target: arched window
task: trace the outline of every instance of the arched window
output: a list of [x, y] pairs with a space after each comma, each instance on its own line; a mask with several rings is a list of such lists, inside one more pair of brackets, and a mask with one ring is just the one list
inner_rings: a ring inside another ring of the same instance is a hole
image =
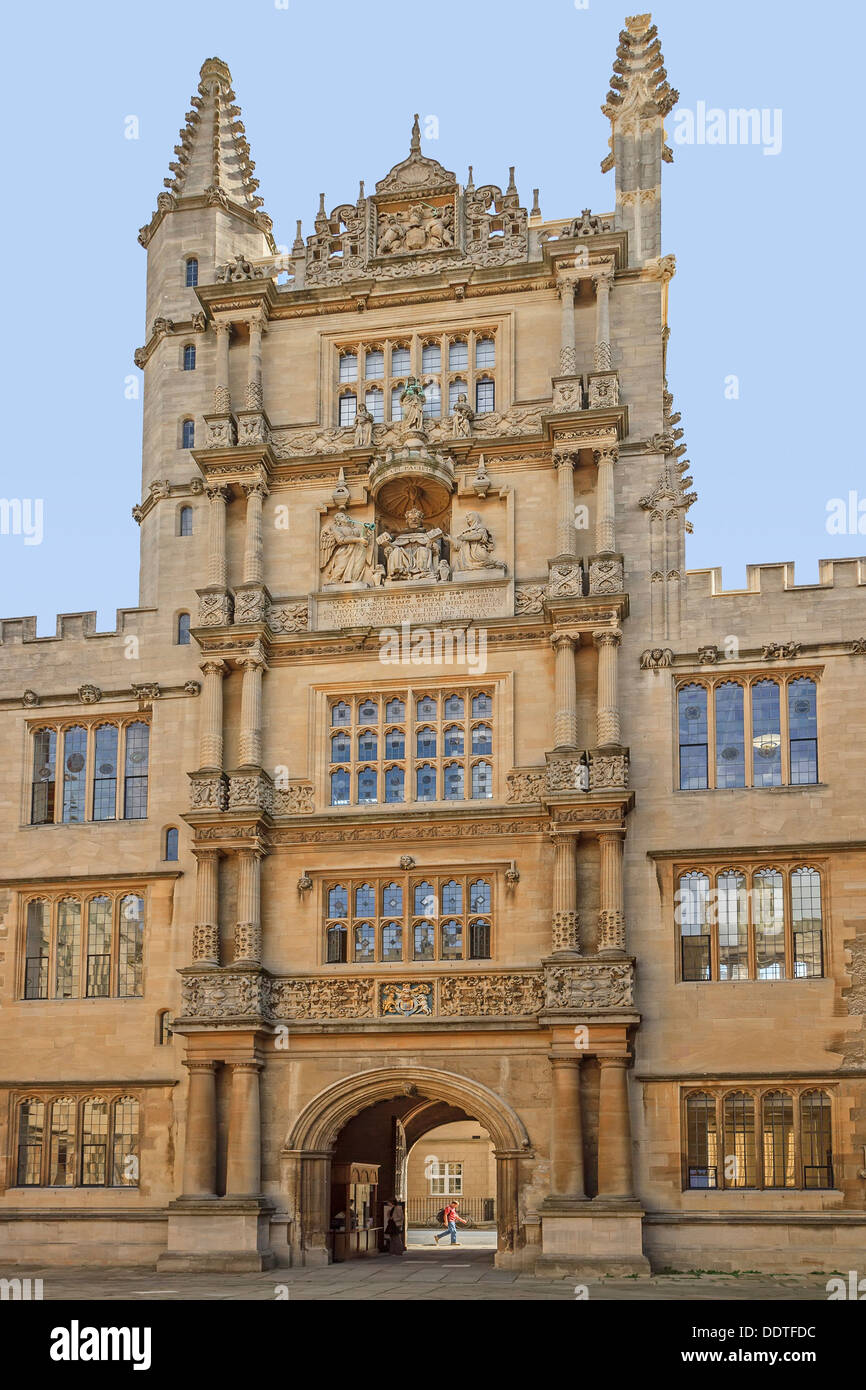
[[19, 1106], [17, 1170], [16, 1180], [17, 1186], [39, 1186], [42, 1180], [42, 1160], [45, 1124], [45, 1103], [38, 1099], [26, 1099]]
[[488, 919], [479, 918], [474, 920], [470, 924], [470, 959], [490, 959], [491, 953], [491, 925]]
[[490, 725], [486, 724], [481, 724], [476, 726], [472, 730], [472, 750], [473, 754], [492, 754], [492, 730]]
[[349, 705], [344, 702], [340, 702], [332, 706], [331, 711], [331, 723], [332, 727], [348, 726], [351, 722], [351, 711]]
[[793, 973], [795, 978], [807, 978], [823, 976], [823, 944], [821, 886], [820, 874], [810, 867], [799, 867], [791, 873], [792, 926], [793, 932]]
[[344, 393], [339, 398], [339, 425], [344, 428], [354, 426], [357, 410], [357, 396], [353, 393]]
[[56, 769], [56, 731], [52, 729], [39, 729], [34, 736], [34, 744], [31, 803], [31, 823], [35, 825], [53, 823], [55, 811]]
[[435, 719], [437, 714], [437, 709], [436, 700], [429, 696], [423, 696], [417, 700], [416, 712], [419, 719]]
[[95, 736], [93, 810], [93, 820], [114, 820], [116, 816], [118, 749], [119, 730], [117, 725], [107, 724], [96, 727]]
[[745, 787], [744, 689], [738, 682], [727, 681], [716, 685], [715, 692], [716, 749], [716, 788]]
[[444, 799], [464, 799], [464, 770], [462, 765], [458, 763], [450, 763], [445, 765], [444, 772]]
[[82, 1186], [105, 1186], [107, 1177], [108, 1143], [108, 1103], [104, 1098], [99, 1097], [86, 1100], [82, 1112], [82, 1163], [81, 1180]]
[[350, 773], [344, 769], [339, 769], [332, 772], [330, 780], [331, 786], [331, 792], [330, 805], [348, 805], [350, 797]]
[[455, 919], [444, 920], [441, 927], [441, 959], [461, 959], [463, 955], [463, 926], [461, 922]]
[[341, 925], [334, 925], [327, 930], [327, 963], [345, 963], [347, 959], [347, 951], [348, 933], [346, 927]]
[[124, 819], [146, 819], [147, 809], [149, 741], [149, 726], [141, 721], [127, 725], [125, 743], [124, 812]]
[[470, 898], [470, 912], [475, 913], [489, 913], [491, 909], [491, 890], [489, 881], [480, 879], [471, 883], [469, 892]]
[[377, 758], [378, 740], [376, 731], [373, 729], [368, 729], [359, 733], [357, 745], [359, 761], [372, 761]]
[[385, 754], [387, 758], [403, 758], [405, 755], [405, 735], [403, 729], [393, 729], [386, 731], [385, 742]]
[[134, 1097], [122, 1097], [115, 1102], [113, 1108], [112, 1160], [110, 1180], [112, 1186], [138, 1186], [139, 1176], [139, 1102]]
[[402, 393], [405, 387], [401, 384], [392, 387], [391, 394], [391, 418], [392, 422], [398, 422], [402, 420]]
[[834, 1187], [832, 1156], [831, 1102], [829, 1096], [821, 1090], [811, 1090], [803, 1093], [800, 1099], [801, 1129], [801, 1153], [803, 1168], [803, 1188], [830, 1188]]
[[377, 787], [377, 770], [372, 768], [365, 768], [358, 771], [357, 780], [358, 804], [372, 804], [378, 800]]
[[81, 901], [76, 898], [63, 898], [58, 905], [54, 996], [58, 999], [76, 998], [79, 992], [79, 970], [81, 939]]
[[769, 1188], [795, 1187], [795, 1164], [793, 1102], [792, 1096], [788, 1092], [775, 1091], [764, 1093], [762, 1108], [762, 1143], [764, 1174], [764, 1187]]
[[37, 898], [27, 903], [27, 920], [25, 942], [25, 966], [24, 999], [44, 999], [48, 997], [48, 971], [50, 948], [50, 910], [48, 900]]
[[198, 283], [198, 276], [199, 264], [197, 258], [191, 257], [186, 260], [185, 267], [185, 287], [196, 287]]
[[185, 612], [178, 615], [177, 626], [176, 641], [178, 645], [189, 645], [191, 640], [190, 635], [190, 614]]
[[439, 372], [441, 368], [441, 348], [439, 344], [424, 344], [422, 351], [422, 372]]
[[405, 705], [403, 701], [399, 699], [393, 699], [387, 702], [385, 712], [385, 716], [388, 721], [397, 723], [402, 722], [405, 718]]
[[752, 687], [752, 735], [754, 768], [753, 783], [755, 787], [781, 786], [781, 737], [780, 714], [780, 688], [778, 682], [767, 679], [756, 682]]
[[714, 1188], [718, 1186], [718, 1154], [716, 1108], [715, 1097], [699, 1091], [689, 1095], [686, 1101], [686, 1135], [687, 1139], [686, 1188]]
[[415, 924], [413, 928], [413, 959], [431, 961], [435, 959], [435, 928], [432, 922], [423, 921]]
[[168, 1009], [162, 1009], [158, 1011], [156, 1019], [156, 1044], [159, 1046], [167, 1045], [171, 1040], [173, 1035], [171, 1027], [171, 1011]]
[[690, 684], [679, 689], [678, 697], [679, 749], [679, 788], [688, 790], [708, 788], [708, 757], [707, 692], [705, 687], [697, 684]]
[[140, 997], [142, 993], [144, 920], [144, 901], [138, 894], [127, 894], [120, 900], [119, 909], [118, 985], [117, 992], [119, 997]]
[[432, 758], [436, 756], [437, 737], [435, 728], [423, 727], [417, 730], [416, 739], [416, 756], [426, 758]]
[[676, 917], [680, 926], [682, 980], [687, 981], [709, 980], [711, 976], [711, 938], [706, 916], [711, 882], [706, 874], [696, 871], [692, 871], [679, 876], [675, 907]]
[[492, 777], [493, 773], [492, 766], [485, 762], [480, 762], [473, 765], [471, 774], [472, 782], [472, 797], [476, 799], [488, 799], [492, 797], [493, 793]]
[[751, 1188], [757, 1186], [755, 1135], [755, 1104], [752, 1096], [744, 1092], [733, 1092], [726, 1095], [724, 1101], [724, 1150], [726, 1157], [724, 1180], [725, 1186], [731, 1188]]
[[442, 912], [448, 914], [461, 915], [463, 911], [463, 886], [452, 878], [442, 886]]
[[410, 372], [411, 368], [410, 348], [403, 346], [393, 346], [391, 353], [391, 376], [405, 376]]
[[82, 726], [75, 726], [67, 729], [64, 734], [62, 819], [64, 823], [82, 823], [85, 818], [87, 745], [87, 729]]
[[462, 719], [464, 715], [464, 702], [463, 698], [455, 694], [451, 694], [445, 699], [444, 706], [444, 713], [446, 718], [453, 719]]
[[748, 978], [748, 900], [744, 875], [733, 869], [719, 874], [717, 880], [717, 909], [719, 952], [719, 979], [726, 980]]
[[375, 931], [372, 925], [368, 923], [360, 923], [354, 927], [354, 961], [372, 961], [375, 956]]
[[423, 408], [423, 419], [438, 419], [441, 414], [441, 388], [437, 382], [429, 382], [424, 384], [425, 402]]
[[384, 352], [381, 350], [371, 350], [366, 353], [365, 362], [365, 378], [368, 380], [378, 380], [384, 378]]
[[365, 395], [365, 404], [367, 409], [372, 416], [374, 424], [380, 424], [384, 422], [384, 392], [379, 388], [373, 387], [368, 390]]
[[182, 422], [182, 448], [187, 449], [192, 449], [195, 444], [195, 425], [193, 419], [187, 418]]
[[348, 910], [348, 895], [344, 884], [333, 885], [328, 894], [328, 918], [342, 918], [347, 916]]
[[196, 364], [196, 348], [194, 344], [186, 344], [183, 350], [183, 371], [191, 371], [195, 370]]
[[76, 1129], [76, 1101], [72, 1098], [56, 1098], [51, 1105], [51, 1116], [48, 1185], [53, 1187], [74, 1186], [76, 1178], [75, 1167]]
[[495, 341], [491, 338], [479, 338], [476, 342], [475, 364], [476, 369], [491, 368], [495, 366]]
[[385, 802], [394, 803], [403, 802], [405, 798], [405, 774], [403, 769], [398, 767], [391, 767], [385, 771]]
[[383, 914], [389, 916], [403, 914], [403, 889], [401, 885], [392, 881], [383, 888]]
[[818, 782], [816, 688], [815, 681], [804, 676], [790, 682], [788, 689], [789, 732], [790, 750], [790, 782], [794, 785], [810, 784]]
[[357, 380], [357, 355], [353, 353], [341, 353], [339, 361], [339, 382], [352, 382]]
[[493, 380], [489, 378], [479, 378], [476, 383], [476, 393], [475, 408], [476, 414], [492, 413], [495, 409], [495, 385]]
[[[436, 915], [436, 900], [435, 889], [431, 883], [425, 880], [414, 885], [413, 892], [413, 914], [421, 916], [431, 916]], [[444, 910], [452, 912], [460, 910], [452, 907]]]
[[453, 755], [462, 755], [464, 752], [464, 731], [461, 725], [451, 725], [446, 727], [444, 734], [444, 753], [446, 756]]
[[193, 510], [191, 506], [186, 505], [181, 507], [179, 515], [179, 536], [190, 536], [193, 532]]
[[112, 917], [112, 901], [108, 896], [100, 895], [90, 899], [88, 906], [87, 948], [86, 959], [86, 997], [108, 997], [110, 992]]
[[164, 860], [173, 862], [178, 860], [179, 854], [179, 833], [177, 827], [170, 827], [165, 831], [164, 848]]
[[358, 722], [362, 725], [378, 724], [378, 703], [372, 700], [366, 700], [360, 706], [358, 712]]
[[454, 340], [449, 345], [449, 357], [448, 361], [449, 371], [460, 371], [468, 368], [468, 347], [466, 341], [462, 340]]
[[468, 395], [468, 389], [467, 382], [460, 378], [455, 378], [450, 381], [448, 391], [449, 414], [452, 414], [460, 396], [463, 395]]
[[781, 873], [773, 869], [757, 871], [753, 876], [752, 915], [755, 940], [757, 979], [785, 979], [785, 935], [783, 881]]
[[332, 735], [331, 740], [331, 762], [348, 762], [351, 758], [351, 742], [348, 734], [344, 732], [340, 732]]
[[365, 883], [357, 887], [355, 891], [355, 916], [375, 916], [376, 908], [375, 902], [376, 898], [375, 890], [372, 885]]
[[398, 961], [403, 959], [403, 923], [395, 922], [384, 923], [382, 930], [382, 961]]
[[437, 777], [435, 767], [429, 764], [420, 764], [416, 770], [416, 800], [421, 801], [436, 801], [436, 789]]

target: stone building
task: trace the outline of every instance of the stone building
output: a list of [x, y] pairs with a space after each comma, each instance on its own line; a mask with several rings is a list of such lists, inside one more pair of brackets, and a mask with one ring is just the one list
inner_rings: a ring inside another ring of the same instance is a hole
[[226, 64], [205, 61], [156, 210], [138, 236], [147, 254], [147, 342], [135, 353], [144, 381], [140, 604], [97, 633], [93, 613], [60, 615], [55, 637], [39, 637], [29, 617], [0, 623], [3, 789], [0, 1230], [3, 1260], [249, 1269], [329, 1260], [332, 1164], [378, 1166], [378, 1201], [402, 1190], [407, 1150], [436, 1126], [473, 1119], [495, 1145], [498, 1265], [544, 1271], [639, 1272], [655, 1268], [847, 1269], [866, 1236], [866, 1114], [865, 559], [823, 562], [819, 584], [797, 587], [789, 564], [752, 566], [745, 591], [722, 592], [719, 572], [684, 569], [691, 480], [665, 367], [671, 255], [662, 254], [660, 200], [665, 118], [675, 103], [650, 15], [626, 20], [606, 101], [615, 210], [550, 219], [508, 184], [464, 182], [422, 151], [416, 118], [408, 154], [367, 193], [316, 214], [313, 233], [278, 255]]

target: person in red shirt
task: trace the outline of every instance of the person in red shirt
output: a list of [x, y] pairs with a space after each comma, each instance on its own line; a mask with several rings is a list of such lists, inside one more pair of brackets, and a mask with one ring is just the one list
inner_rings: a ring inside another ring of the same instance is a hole
[[445, 1229], [434, 1236], [434, 1240], [437, 1245], [440, 1238], [446, 1234], [450, 1234], [450, 1245], [458, 1245], [456, 1223], [467, 1224], [458, 1213], [458, 1202], [454, 1200], [445, 1206], [443, 1214], [443, 1224]]

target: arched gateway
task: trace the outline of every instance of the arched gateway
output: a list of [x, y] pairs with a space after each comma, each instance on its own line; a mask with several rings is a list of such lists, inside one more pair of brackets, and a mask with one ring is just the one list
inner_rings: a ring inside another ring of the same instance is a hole
[[523, 1122], [511, 1106], [488, 1087], [460, 1074], [423, 1067], [406, 1066], [377, 1068], [356, 1073], [328, 1087], [310, 1101], [292, 1125], [281, 1153], [282, 1187], [288, 1198], [292, 1263], [311, 1265], [327, 1263], [331, 1163], [339, 1134], [352, 1119], [378, 1103], [402, 1096], [419, 1103], [410, 1106], [416, 1138], [441, 1120], [425, 1121], [423, 1112], [442, 1113], [436, 1102], [476, 1120], [487, 1130], [493, 1143], [497, 1176], [496, 1199], [498, 1233], [497, 1266], [520, 1264], [520, 1253], [526, 1242], [526, 1232], [520, 1221], [518, 1160], [533, 1158], [529, 1136]]

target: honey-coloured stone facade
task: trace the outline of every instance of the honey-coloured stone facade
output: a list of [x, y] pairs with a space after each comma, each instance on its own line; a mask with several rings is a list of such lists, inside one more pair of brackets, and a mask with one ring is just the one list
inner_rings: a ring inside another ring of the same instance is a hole
[[[0, 620], [4, 862], [0, 890], [0, 1253], [5, 1264], [148, 1264], [176, 1270], [318, 1265], [332, 1258], [332, 1165], [379, 1165], [381, 1199], [404, 1195], [407, 1155], [439, 1126], [470, 1121], [493, 1143], [499, 1266], [589, 1276], [663, 1269], [847, 1270], [866, 1238], [866, 846], [861, 805], [866, 772], [866, 559], [823, 561], [818, 585], [796, 586], [790, 565], [751, 566], [745, 591], [722, 592], [718, 572], [685, 569], [692, 480], [666, 371], [668, 285], [676, 266], [660, 240], [664, 119], [675, 103], [650, 15], [626, 19], [607, 103], [615, 210], [548, 220], [508, 185], [464, 183], [423, 151], [416, 117], [408, 154], [366, 196], [317, 213], [312, 234], [278, 254], [225, 62], [206, 60], [157, 209], [139, 235], [148, 261], [145, 341], [134, 357], [144, 376], [140, 603], [99, 634], [93, 614], [61, 614], [55, 637], [37, 637], [33, 618]], [[725, 902], [720, 917], [683, 907], [683, 885], [704, 879]]]

